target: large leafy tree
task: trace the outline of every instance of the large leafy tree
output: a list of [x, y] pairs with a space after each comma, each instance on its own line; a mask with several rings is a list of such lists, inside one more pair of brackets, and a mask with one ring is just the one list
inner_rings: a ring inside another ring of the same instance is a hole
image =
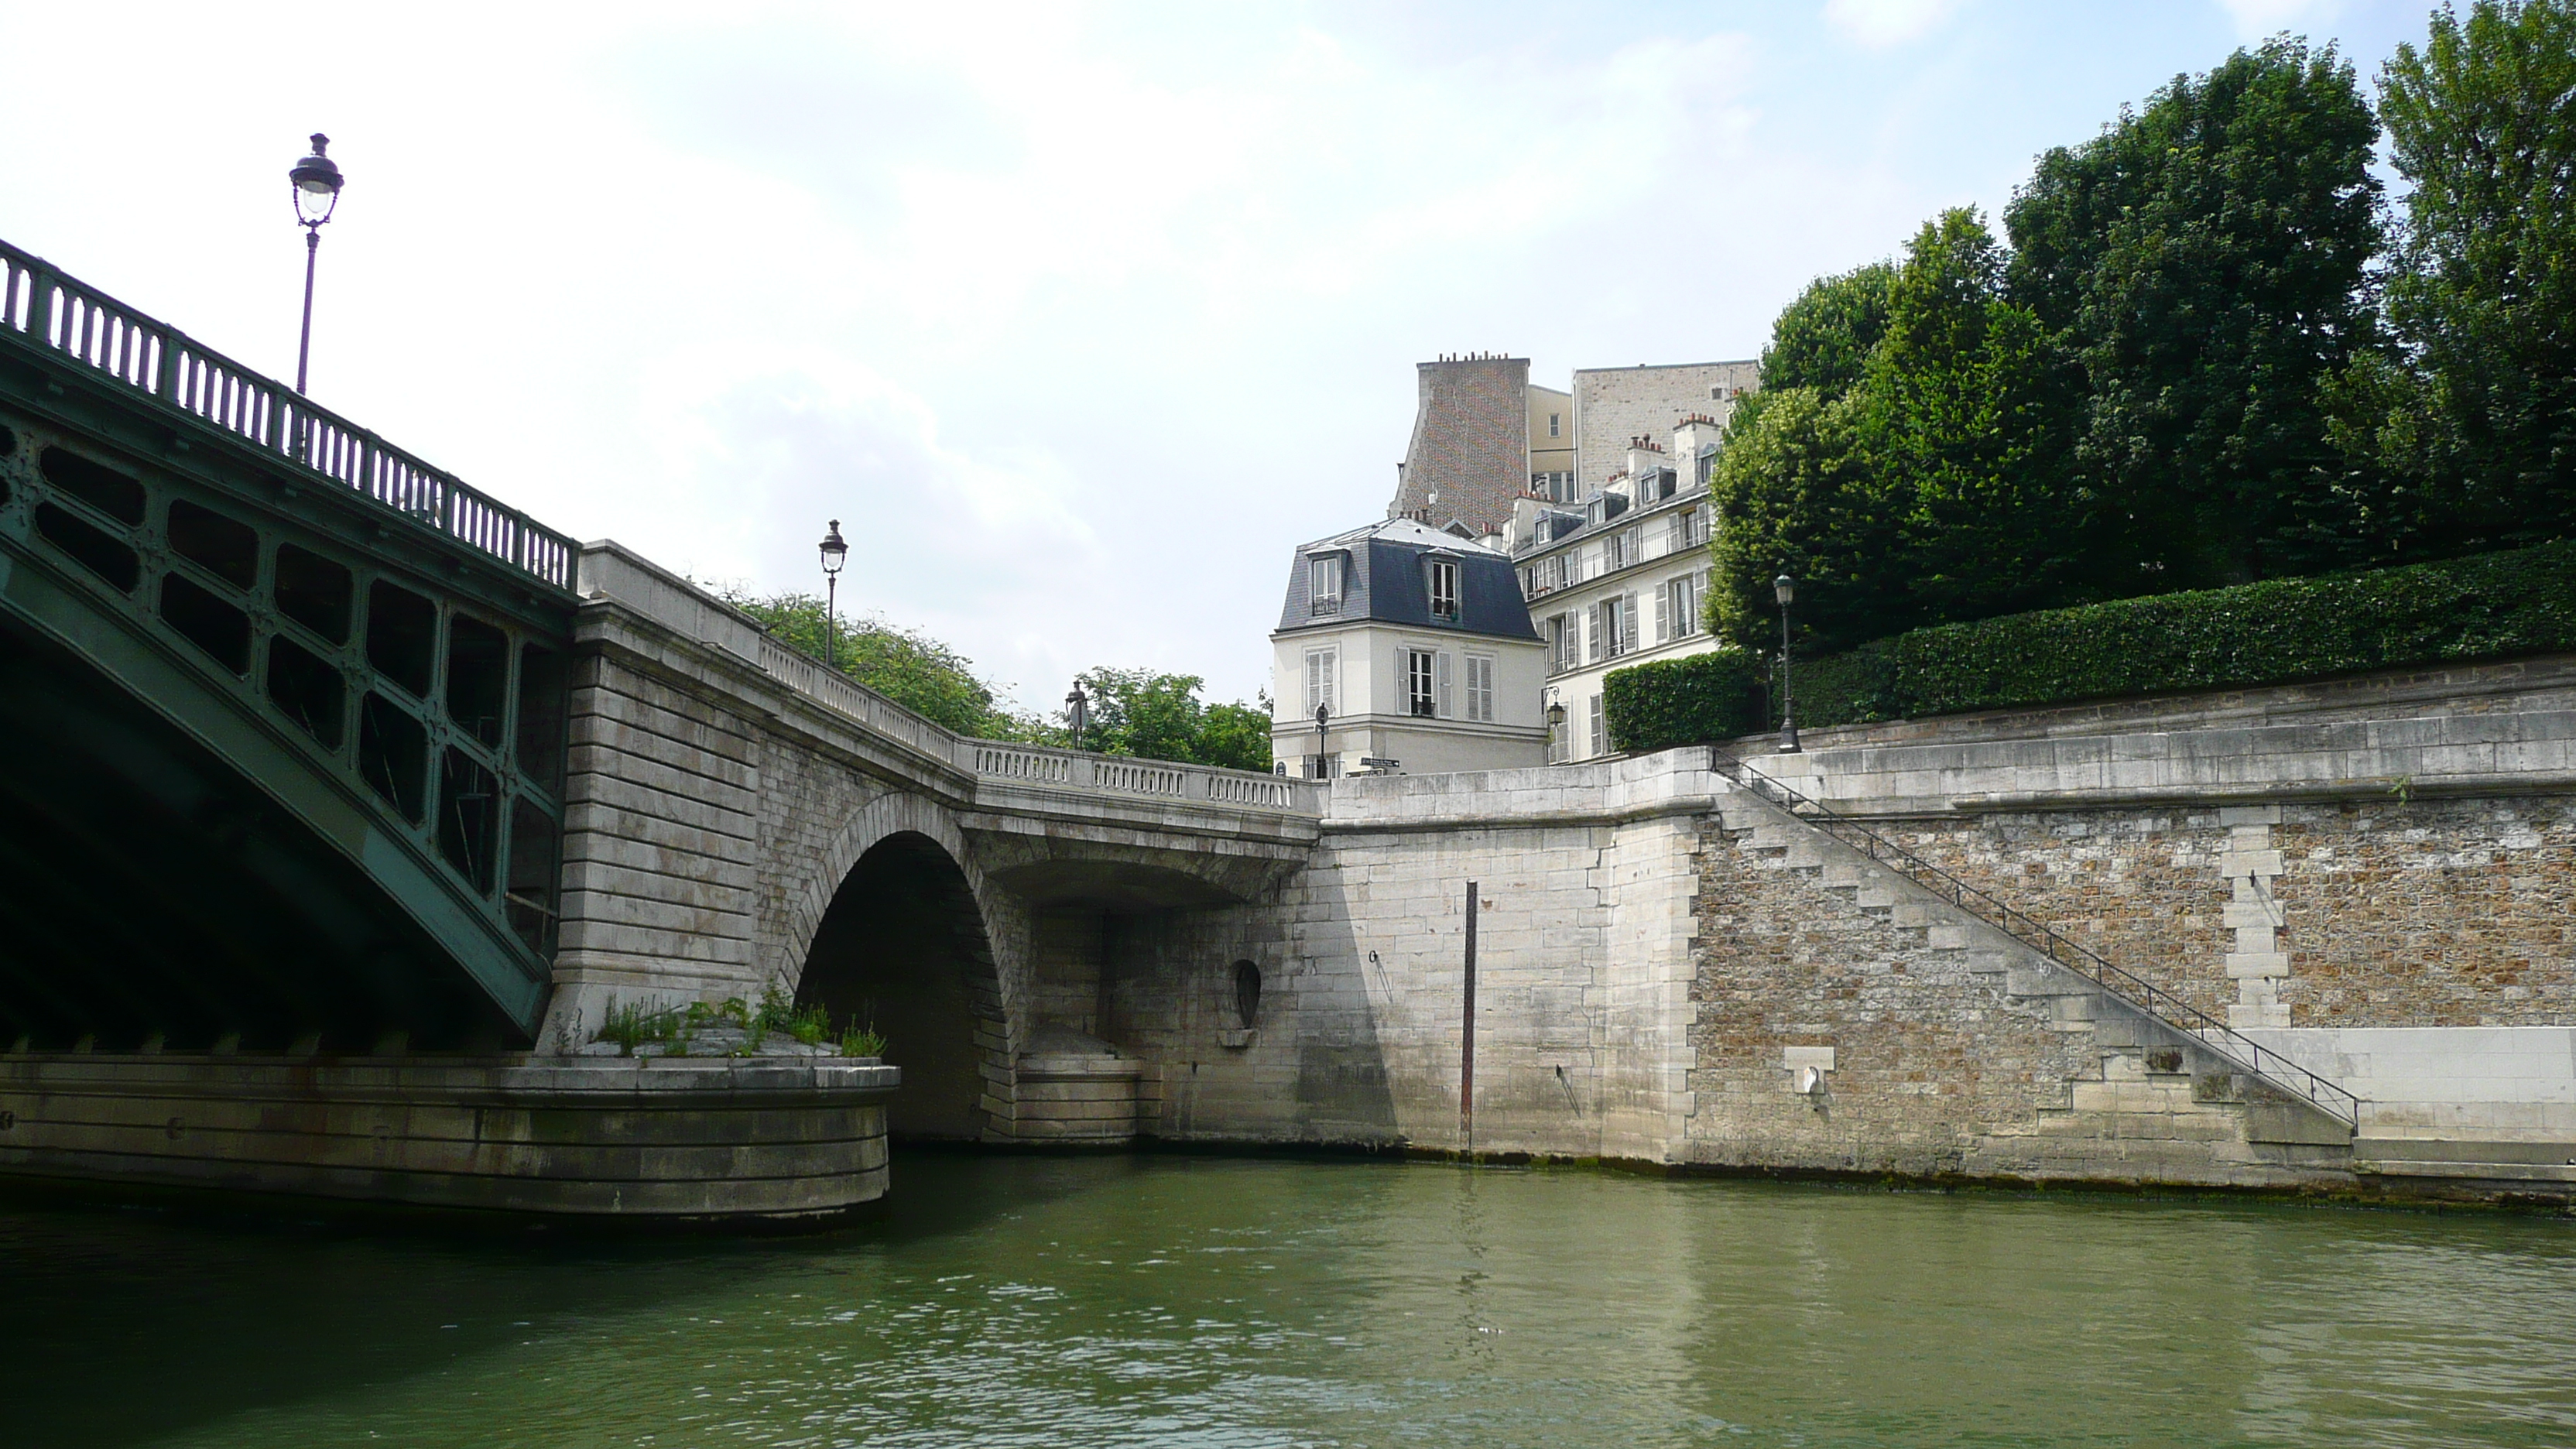
[[1842, 395], [1860, 380], [1871, 350], [1886, 330], [1894, 268], [1889, 262], [1879, 262], [1815, 281], [1775, 319], [1771, 341], [1760, 356], [1761, 374], [1765, 390], [1809, 386], [1828, 398]]
[[1802, 587], [1796, 615], [1810, 647], [1834, 648], [1922, 624], [2089, 598], [2096, 581], [2084, 562], [2084, 504], [2070, 497], [2065, 463], [2070, 402], [2038, 319], [2002, 297], [2004, 255], [1976, 212], [1960, 208], [1924, 225], [1903, 259], [1818, 283], [1782, 316], [1769, 357], [1836, 360], [1858, 345], [1858, 367], [1804, 365], [1805, 383], [1766, 389], [1734, 418], [1712, 485], [1721, 522], [1713, 534], [1712, 626], [1752, 648], [1766, 647], [1777, 621], [1770, 580], [1787, 571]]
[[2374, 319], [2364, 275], [2381, 241], [2378, 185], [2368, 171], [2378, 127], [2347, 62], [2287, 37], [2235, 55], [2202, 77], [2179, 77], [2089, 143], [2046, 153], [2005, 214], [2014, 249], [2009, 290], [2082, 366], [2087, 391], [2076, 465], [2123, 536], [2117, 550], [2142, 576], [2120, 582], [2126, 593], [2224, 583], [2314, 567], [2340, 557], [2338, 505], [2328, 486], [2340, 460], [2329, 438], [2323, 388], [2370, 344]]
[[2409, 183], [2404, 238], [2388, 291], [2388, 312], [2405, 352], [2358, 381], [2361, 414], [2382, 420], [2362, 443], [2391, 476], [2384, 521], [2400, 555], [2434, 556], [2541, 541], [2576, 531], [2576, 5], [2566, 0], [2480, 0], [2464, 22], [2448, 7], [2434, 15], [2425, 46], [2403, 45], [2383, 70], [2381, 107], [2396, 168]]
[[2100, 583], [2086, 552], [2094, 533], [2090, 496], [2074, 490], [2066, 465], [2072, 394], [2039, 319], [2002, 295], [2006, 256], [1974, 209], [1955, 209], [1924, 225], [1889, 283], [1886, 331], [1871, 351], [1857, 391], [1874, 470], [1888, 482], [1884, 492], [1904, 509], [1895, 570], [1904, 583], [1909, 623], [1976, 618], [2092, 598]]
[[1077, 680], [1090, 702], [1090, 719], [1076, 747], [1112, 754], [1265, 771], [1271, 768], [1269, 708], [1235, 703], [1205, 704], [1198, 696], [1205, 683], [1201, 677], [1102, 666], [1082, 672]]
[[[960, 734], [984, 738], [1029, 739], [1044, 727], [999, 705], [993, 690], [976, 675], [971, 661], [947, 645], [920, 632], [874, 618], [844, 619], [830, 625], [822, 598], [800, 593], [757, 595], [738, 589], [719, 589], [720, 597], [767, 627], [780, 642], [820, 660], [829, 654], [844, 673], [894, 702]], [[835, 641], [827, 651], [827, 630]]]

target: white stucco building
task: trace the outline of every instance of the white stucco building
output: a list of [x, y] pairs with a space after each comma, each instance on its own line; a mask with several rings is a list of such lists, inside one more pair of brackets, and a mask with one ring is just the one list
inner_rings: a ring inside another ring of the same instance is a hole
[[[1547, 729], [1542, 714], [1549, 648], [1534, 629], [1509, 558], [1491, 547], [1399, 517], [1304, 545], [1296, 551], [1279, 628], [1273, 633], [1273, 754], [1283, 772], [1316, 777], [1370, 771], [1415, 774], [1535, 765], [1547, 758]], [[1329, 712], [1320, 733], [1316, 718], [1319, 705]]]
[[1566, 716], [1548, 745], [1551, 761], [1580, 761], [1611, 753], [1602, 697], [1603, 677], [1616, 668], [1711, 651], [1716, 645], [1702, 623], [1702, 601], [1711, 563], [1706, 546], [1714, 520], [1707, 487], [1723, 431], [1718, 413], [1685, 414], [1665, 439], [1632, 437], [1621, 467], [1579, 504], [1559, 504], [1533, 496], [1519, 500], [1505, 540], [1531, 614], [1547, 647], [1546, 703], [1562, 705]]

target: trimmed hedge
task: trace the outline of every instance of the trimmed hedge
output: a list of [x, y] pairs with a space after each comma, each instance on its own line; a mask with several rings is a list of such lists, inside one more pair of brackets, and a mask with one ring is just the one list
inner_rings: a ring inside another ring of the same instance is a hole
[[1757, 684], [1768, 666], [1743, 649], [1721, 648], [1711, 653], [1638, 665], [1610, 672], [1604, 679], [1604, 716], [1614, 749], [1649, 753], [1681, 745], [1729, 738], [1764, 728], [1757, 702]]
[[[2518, 550], [2363, 573], [2282, 580], [1993, 618], [1908, 632], [1795, 667], [1794, 694], [1799, 723], [1809, 727], [2167, 692], [2266, 685], [2388, 667], [2576, 649], [2576, 540]], [[1753, 681], [1761, 666], [1712, 667], [1687, 686], [1657, 684], [1675, 664], [1646, 665], [1610, 675], [1609, 727], [1618, 748], [1647, 751], [1726, 737], [1717, 727], [1752, 715]], [[1741, 678], [1739, 706], [1731, 710], [1712, 698], [1721, 676]], [[1776, 716], [1730, 732], [1741, 735], [1776, 723]], [[1623, 676], [1645, 676], [1630, 685], [1624, 700], [1617, 689]]]

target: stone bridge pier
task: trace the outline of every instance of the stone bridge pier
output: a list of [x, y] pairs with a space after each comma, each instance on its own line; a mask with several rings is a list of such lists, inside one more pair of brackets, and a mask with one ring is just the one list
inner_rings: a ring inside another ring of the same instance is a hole
[[965, 739], [942, 730], [783, 647], [703, 590], [614, 544], [593, 544], [580, 554], [559, 951], [539, 1051], [576, 1052], [620, 1005], [754, 998], [771, 989], [882, 1033], [904, 1080], [888, 1111], [895, 1136], [1003, 1142], [1123, 1142], [1158, 1111], [1159, 1073], [1122, 1043], [1132, 1032], [1121, 1013], [1148, 974], [1159, 1017], [1177, 992], [1229, 1013], [1265, 969], [1277, 975], [1286, 932], [1267, 904], [1313, 852], [1322, 813], [1318, 787], [1286, 779]]

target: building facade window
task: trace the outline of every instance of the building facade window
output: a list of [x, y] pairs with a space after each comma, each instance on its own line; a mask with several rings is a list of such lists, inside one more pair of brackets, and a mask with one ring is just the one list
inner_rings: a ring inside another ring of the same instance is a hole
[[1457, 562], [1433, 559], [1427, 565], [1430, 612], [1434, 618], [1453, 623], [1460, 617], [1460, 570]]
[[1590, 753], [1595, 756], [1606, 754], [1609, 749], [1603, 695], [1595, 694], [1589, 698]]
[[1341, 612], [1343, 589], [1343, 559], [1338, 555], [1318, 555], [1310, 558], [1310, 615], [1336, 615]]
[[1615, 657], [1633, 651], [1637, 646], [1634, 596], [1622, 595], [1601, 600], [1594, 609], [1594, 635], [1590, 657], [1593, 661]]
[[1658, 633], [1660, 643], [1692, 637], [1699, 633], [1700, 578], [1694, 574], [1668, 580], [1665, 584]]
[[1607, 536], [1602, 543], [1602, 553], [1603, 573], [1623, 567], [1632, 560], [1631, 534], [1627, 530]]
[[1338, 677], [1338, 648], [1309, 649], [1305, 653], [1305, 704], [1303, 716], [1311, 719], [1319, 707], [1330, 708], [1335, 714], [1340, 712], [1337, 687]]
[[1548, 416], [1548, 424], [1547, 435], [1551, 438], [1561, 437], [1561, 414], [1551, 412]]
[[1408, 649], [1404, 652], [1408, 714], [1417, 718], [1436, 717], [1435, 658], [1433, 651]]
[[1579, 663], [1580, 645], [1578, 623], [1578, 615], [1568, 612], [1552, 616], [1547, 622], [1547, 632], [1553, 646], [1553, 669], [1560, 673], [1573, 668]]
[[1709, 486], [1718, 454], [1718, 444], [1710, 443], [1701, 446], [1694, 459], [1694, 488], [1704, 491]]
[[1550, 763], [1564, 763], [1570, 759], [1572, 725], [1570, 721], [1566, 723], [1549, 725], [1548, 758]]
[[1496, 660], [1493, 656], [1471, 654], [1466, 656], [1466, 718], [1471, 721], [1489, 723], [1495, 722], [1494, 679]]

